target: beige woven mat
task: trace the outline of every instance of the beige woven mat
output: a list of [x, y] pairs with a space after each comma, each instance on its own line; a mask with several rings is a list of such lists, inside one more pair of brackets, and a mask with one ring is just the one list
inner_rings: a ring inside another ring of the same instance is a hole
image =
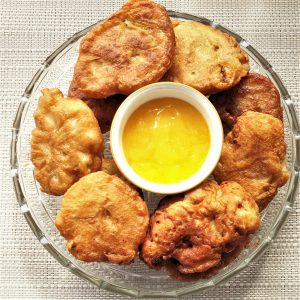
[[[119, 7], [123, 1], [76, 0], [0, 0], [1, 33], [0, 56], [1, 65], [0, 70], [1, 77], [0, 122], [0, 215], [0, 298], [5, 299], [123, 299], [124, 297], [103, 291], [80, 279], [65, 269], [48, 254], [33, 235], [18, 208], [11, 182], [9, 164], [9, 149], [12, 123], [22, 92], [44, 58], [75, 32], [107, 16]], [[200, 15], [217, 21], [237, 32], [249, 41], [270, 61], [285, 83], [296, 105], [299, 117], [300, 77], [300, 49], [299, 0], [289, 1], [274, 1], [258, 0], [254, 1], [232, 0], [217, 1], [213, 0], [189, 0], [183, 1], [165, 0], [160, 2], [170, 9]], [[216, 299], [300, 299], [300, 210], [299, 195], [295, 210], [290, 216], [281, 233], [262, 258], [226, 284], [201, 294], [186, 297], [190, 299], [204, 298]]]

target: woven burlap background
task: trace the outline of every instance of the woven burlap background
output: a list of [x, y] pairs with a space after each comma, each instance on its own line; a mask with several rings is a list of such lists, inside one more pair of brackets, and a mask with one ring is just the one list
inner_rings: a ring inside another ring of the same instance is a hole
[[[0, 208], [0, 299], [123, 299], [124, 297], [101, 290], [80, 279], [65, 269], [41, 246], [32, 233], [20, 212], [15, 197], [10, 176], [9, 155], [12, 122], [20, 100], [20, 96], [42, 61], [56, 48], [74, 33], [108, 15], [119, 7], [125, 1], [77, 0], [0, 0], [1, 33], [0, 56], [1, 91], [0, 104], [0, 195], [1, 199]], [[299, 1], [278, 0], [272, 1], [261, 0], [251, 1], [225, 0], [221, 1], [211, 0], [165, 0], [160, 2], [170, 9], [202, 16], [215, 20], [230, 28], [244, 37], [266, 57], [280, 75], [294, 100], [299, 116], [300, 78], [300, 24]], [[204, 298], [213, 299], [300, 299], [300, 208], [299, 199], [284, 228], [264, 256], [226, 284], [204, 293], [185, 297], [189, 299]]]

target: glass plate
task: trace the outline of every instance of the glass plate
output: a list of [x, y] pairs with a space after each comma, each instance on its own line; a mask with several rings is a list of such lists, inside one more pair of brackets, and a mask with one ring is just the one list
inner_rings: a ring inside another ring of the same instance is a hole
[[[68, 253], [65, 242], [54, 225], [54, 220], [60, 205], [61, 197], [50, 196], [41, 192], [33, 174], [33, 166], [30, 159], [30, 149], [31, 131], [35, 127], [34, 123], [33, 114], [36, 108], [41, 89], [45, 87], [59, 87], [66, 95], [72, 75], [75, 62], [77, 58], [80, 40], [91, 28], [91, 26], [79, 32], [70, 38], [48, 57], [42, 65], [26, 89], [22, 97], [13, 126], [11, 150], [11, 171], [16, 195], [23, 214], [37, 238], [41, 243], [61, 264], [72, 272], [90, 281], [100, 288], [139, 297], [161, 297], [165, 296], [174, 297], [209, 288], [227, 280], [238, 273], [263, 253], [268, 246], [276, 236], [292, 208], [299, 180], [300, 150], [300, 132], [293, 104], [287, 91], [277, 74], [273, 70], [270, 64], [246, 41], [236, 34], [222, 26], [205, 18], [169, 11], [170, 16], [176, 18], [184, 20], [192, 20], [212, 26], [235, 37], [250, 58], [251, 70], [261, 73], [269, 77], [277, 87], [280, 92], [284, 111], [285, 139], [288, 146], [287, 159], [290, 175], [289, 182], [280, 189], [276, 197], [262, 214], [262, 222], [260, 230], [252, 236], [250, 244], [235, 260], [216, 275], [208, 279], [202, 279], [195, 282], [178, 282], [173, 280], [163, 271], [158, 272], [151, 270], [137, 258], [133, 264], [126, 266], [121, 266], [104, 263], [86, 263], [77, 260]], [[151, 210], [157, 205], [157, 200], [150, 195], [147, 200]], [[106, 137], [106, 155], [109, 155], [109, 144], [108, 137]]]

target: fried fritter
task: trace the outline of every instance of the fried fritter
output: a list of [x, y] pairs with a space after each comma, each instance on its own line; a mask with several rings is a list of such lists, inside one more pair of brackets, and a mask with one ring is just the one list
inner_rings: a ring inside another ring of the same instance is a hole
[[105, 99], [92, 99], [84, 100], [87, 104], [92, 110], [98, 122], [101, 129], [102, 133], [104, 133], [110, 130], [111, 124], [114, 116], [117, 110], [126, 96], [122, 95], [114, 95], [116, 96], [112, 96]]
[[162, 200], [158, 208], [150, 218], [150, 225], [146, 239], [142, 247], [141, 256], [145, 263], [152, 268], [159, 269], [163, 266], [172, 262], [177, 268], [180, 273], [185, 274], [204, 272], [220, 264], [224, 254], [232, 252], [243, 243], [250, 233], [254, 233], [259, 227], [260, 221], [258, 208], [252, 196], [248, 193], [236, 182], [223, 182], [220, 186], [214, 181], [205, 181], [197, 187], [183, 195], [169, 196]]
[[146, 85], [160, 80], [171, 64], [174, 55], [175, 45], [175, 39], [171, 21], [164, 7], [149, 0], [131, 0], [122, 7], [122, 8], [107, 19], [95, 26], [83, 39], [80, 46], [78, 61], [75, 66], [73, 79], [69, 91], [69, 95], [84, 98], [102, 99], [115, 94], [123, 94], [127, 95], [139, 88]]
[[67, 247], [70, 253], [78, 259], [85, 261], [107, 261], [119, 264], [126, 264], [133, 261], [137, 253], [139, 245], [144, 241], [148, 227], [149, 217], [147, 206], [138, 193], [127, 184], [119, 178], [101, 171], [90, 174], [82, 178], [70, 188], [64, 196], [60, 210], [57, 216], [55, 224], [67, 241]]
[[240, 83], [229, 90], [211, 96], [210, 99], [215, 106], [223, 123], [223, 125], [226, 131], [230, 130], [236, 122], [237, 118], [245, 112], [248, 111], [254, 111], [269, 114], [281, 120], [283, 119], [283, 112], [280, 101], [280, 94], [270, 79], [262, 75], [255, 73], [249, 73], [247, 76], [241, 79]]
[[285, 184], [288, 179], [288, 172], [285, 161], [286, 147], [284, 140], [283, 123], [279, 119], [267, 114], [249, 111], [239, 116], [231, 132], [229, 132], [225, 138], [220, 159], [214, 172], [215, 179], [219, 182], [230, 180], [238, 182], [241, 185], [253, 196], [261, 210], [266, 207], [276, 194], [278, 188]]
[[109, 159], [103, 158], [102, 161], [102, 166], [101, 170], [110, 175], [115, 175], [123, 179], [124, 176], [123, 175], [118, 168], [114, 160], [113, 159]]
[[92, 172], [97, 171], [101, 169], [101, 160], [103, 148], [102, 134], [96, 119], [91, 110], [82, 100], [73, 98], [65, 98], [59, 89], [43, 89], [34, 117], [36, 125], [32, 132], [31, 149], [31, 159], [35, 167], [34, 171], [36, 179], [40, 183], [42, 191], [54, 195], [61, 195], [65, 193], [69, 187], [81, 177]]
[[240, 238], [238, 243], [235, 243], [235, 248], [230, 252], [222, 252], [222, 258], [219, 264], [211, 268], [204, 272], [192, 273], [184, 274], [179, 272], [176, 265], [176, 261], [171, 261], [165, 265], [165, 268], [171, 278], [177, 281], [185, 282], [196, 281], [202, 279], [206, 279], [210, 278], [215, 275], [222, 269], [228, 265], [235, 260], [248, 245], [251, 240], [251, 236], [244, 236]]
[[141, 197], [143, 197], [143, 192], [140, 188], [136, 186], [125, 177], [119, 169], [114, 160], [113, 159], [103, 158], [102, 161], [102, 166], [101, 171], [102, 171], [110, 175], [115, 175], [117, 176], [130, 186], [130, 187], [134, 189], [138, 192]]
[[229, 35], [207, 25], [191, 21], [193, 22], [174, 22], [174, 27], [176, 42], [175, 57], [171, 67], [164, 77], [164, 80], [184, 83], [198, 90], [206, 95], [213, 94], [230, 88], [238, 83], [244, 75], [245, 77], [249, 70], [248, 57], [246, 53], [242, 50], [234, 38]]

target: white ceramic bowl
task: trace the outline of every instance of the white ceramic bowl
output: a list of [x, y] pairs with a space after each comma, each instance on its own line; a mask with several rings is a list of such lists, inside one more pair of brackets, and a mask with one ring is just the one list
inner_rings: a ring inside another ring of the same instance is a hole
[[[117, 165], [126, 178], [137, 186], [147, 191], [160, 194], [173, 194], [182, 192], [190, 189], [200, 183], [211, 174], [219, 159], [221, 152], [223, 140], [223, 128], [218, 114], [211, 102], [202, 94], [196, 90], [184, 84], [168, 82], [158, 82], [141, 88], [130, 95], [126, 98], [117, 111], [113, 120], [110, 133], [111, 152]], [[198, 171], [190, 177], [176, 184], [160, 184], [149, 181], [143, 178], [136, 173], [127, 162], [123, 149], [122, 142], [122, 137], [125, 125], [132, 113], [143, 104], [154, 99], [165, 97], [177, 98], [184, 101], [192, 105], [201, 113], [208, 125], [210, 136], [210, 149], [205, 161]]]

